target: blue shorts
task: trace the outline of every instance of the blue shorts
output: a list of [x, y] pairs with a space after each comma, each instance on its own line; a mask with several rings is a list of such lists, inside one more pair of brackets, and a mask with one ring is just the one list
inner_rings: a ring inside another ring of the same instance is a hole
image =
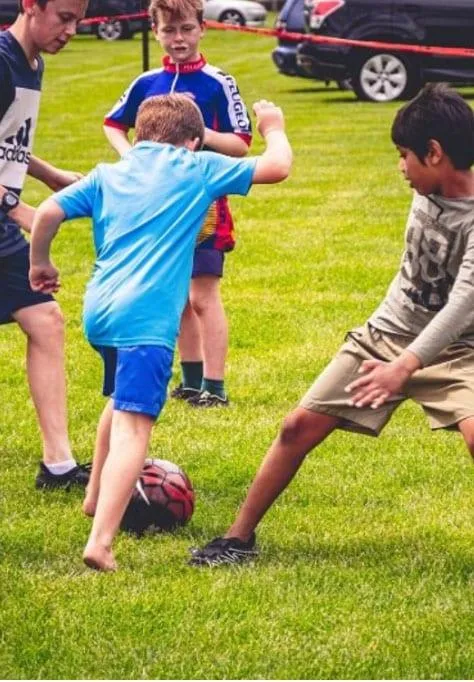
[[29, 245], [27, 245], [17, 252], [0, 258], [0, 324], [6, 324], [14, 321], [12, 314], [18, 310], [24, 308], [55, 300], [52, 295], [35, 292], [31, 289], [28, 276], [29, 272]]
[[171, 375], [173, 359], [173, 352], [168, 348], [162, 346], [148, 345], [116, 348], [103, 346], [93, 346], [102, 357], [104, 365], [103, 395], [111, 397], [114, 401], [114, 410], [126, 411], [146, 414], [156, 419], [159, 415], [166, 400], [167, 386]]
[[192, 278], [205, 275], [210, 275], [221, 278], [223, 276], [224, 260], [224, 252], [220, 250], [212, 248], [197, 248], [194, 252], [193, 268], [192, 273]]

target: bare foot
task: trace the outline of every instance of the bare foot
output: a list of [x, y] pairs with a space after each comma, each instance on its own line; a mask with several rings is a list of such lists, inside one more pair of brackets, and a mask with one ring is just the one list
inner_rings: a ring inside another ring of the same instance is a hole
[[115, 571], [118, 568], [113, 554], [111, 550], [107, 548], [98, 546], [99, 545], [91, 546], [88, 544], [85, 549], [83, 555], [83, 562], [89, 567], [96, 570], [107, 572]]
[[83, 513], [88, 516], [92, 517], [95, 515], [97, 503], [98, 495], [93, 494], [87, 487], [86, 492], [84, 500], [82, 506]]

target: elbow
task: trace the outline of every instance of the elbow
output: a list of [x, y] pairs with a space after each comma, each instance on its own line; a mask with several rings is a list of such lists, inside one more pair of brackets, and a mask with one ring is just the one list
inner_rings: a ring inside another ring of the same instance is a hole
[[272, 182], [281, 182], [285, 180], [289, 177], [291, 171], [292, 163], [292, 159], [291, 157], [285, 160], [282, 160], [276, 164], [272, 170], [275, 178]]
[[244, 140], [240, 139], [239, 144], [235, 146], [233, 150], [234, 154], [233, 155], [238, 158], [242, 158], [246, 156], [249, 150], [249, 146]]

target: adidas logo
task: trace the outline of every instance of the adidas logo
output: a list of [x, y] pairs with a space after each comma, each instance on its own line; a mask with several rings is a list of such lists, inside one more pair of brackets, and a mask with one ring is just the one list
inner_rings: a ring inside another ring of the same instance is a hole
[[0, 161], [4, 160], [9, 161], [15, 161], [19, 163], [28, 165], [30, 160], [31, 155], [28, 150], [30, 142], [30, 135], [32, 119], [31, 118], [27, 118], [22, 126], [21, 125], [16, 134], [4, 139], [4, 143], [0, 145]]

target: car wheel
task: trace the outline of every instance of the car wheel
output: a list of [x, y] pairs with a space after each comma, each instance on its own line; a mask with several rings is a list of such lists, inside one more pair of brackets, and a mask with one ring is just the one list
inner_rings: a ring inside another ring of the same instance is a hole
[[387, 102], [410, 97], [419, 89], [419, 78], [413, 64], [405, 57], [399, 54], [387, 53], [371, 53], [363, 57], [357, 64], [353, 70], [351, 82], [357, 97], [362, 100], [378, 102]]
[[97, 37], [104, 40], [111, 41], [128, 38], [130, 37], [130, 32], [127, 23], [119, 20], [110, 20], [108, 21], [99, 23], [97, 29]]
[[244, 16], [237, 10], [230, 9], [223, 11], [219, 18], [220, 22], [229, 24], [238, 25], [244, 26], [246, 22]]

